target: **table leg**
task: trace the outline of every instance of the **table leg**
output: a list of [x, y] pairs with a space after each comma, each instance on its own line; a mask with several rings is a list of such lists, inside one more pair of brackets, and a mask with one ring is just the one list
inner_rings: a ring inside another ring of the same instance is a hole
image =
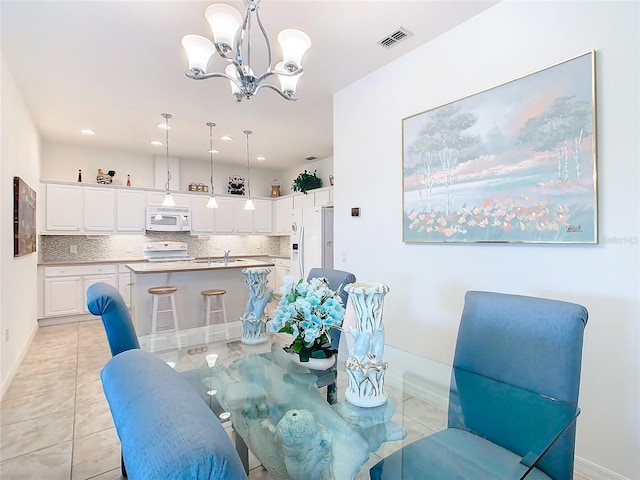
[[248, 448], [245, 442], [241, 436], [233, 429], [236, 450], [244, 467], [246, 473], [249, 474]]

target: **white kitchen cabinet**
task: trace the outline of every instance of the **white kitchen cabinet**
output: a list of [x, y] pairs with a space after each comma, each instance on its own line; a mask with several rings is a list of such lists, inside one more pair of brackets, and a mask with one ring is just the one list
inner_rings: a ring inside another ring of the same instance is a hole
[[234, 233], [234, 217], [235, 213], [234, 206], [235, 199], [227, 197], [216, 197], [219, 208], [215, 210], [215, 233]]
[[43, 293], [44, 317], [66, 316], [87, 313], [86, 289], [91, 285], [98, 282], [104, 282], [116, 287], [116, 265], [100, 264], [98, 265], [77, 265], [45, 267], [44, 272]]
[[274, 201], [275, 219], [274, 234], [291, 234], [291, 226], [293, 222], [293, 196], [286, 196], [288, 197], [279, 198]]
[[83, 230], [90, 233], [112, 233], [115, 229], [115, 191], [109, 187], [85, 187], [83, 190]]
[[[253, 233], [254, 229], [253, 222], [253, 210], [245, 210], [244, 207], [246, 203], [246, 199], [242, 198], [240, 199], [232, 199], [234, 212], [234, 229], [235, 233]], [[254, 200], [254, 206], [256, 201]]]
[[256, 233], [260, 233], [269, 234], [273, 233], [273, 216], [272, 212], [273, 208], [273, 201], [264, 199], [254, 199], [255, 210], [253, 212], [253, 231]]
[[301, 210], [302, 208], [311, 207], [315, 206], [315, 195], [313, 192], [309, 192], [305, 194], [294, 195], [293, 199], [294, 203], [294, 210]]
[[147, 203], [147, 192], [143, 190], [118, 189], [116, 192], [116, 231], [126, 233], [144, 233], [146, 228], [145, 217], [145, 211]]
[[[128, 269], [124, 266], [120, 266], [118, 276], [118, 290], [122, 297], [128, 309], [131, 305], [131, 275]], [[123, 273], [123, 269], [127, 271], [127, 273]]]
[[58, 184], [46, 184], [46, 230], [50, 231], [67, 232], [72, 233], [81, 231], [83, 222], [83, 191], [82, 186]]
[[194, 234], [209, 234], [214, 233], [215, 227], [215, 215], [219, 209], [213, 209], [205, 207], [209, 198], [201, 195], [190, 195], [191, 221], [191, 232]]
[[47, 317], [79, 314], [83, 312], [82, 277], [78, 276], [63, 276], [63, 277], [44, 278], [44, 316]]
[[314, 200], [315, 206], [325, 206], [333, 204], [332, 199], [332, 193], [333, 189], [324, 189], [319, 191], [314, 192]]

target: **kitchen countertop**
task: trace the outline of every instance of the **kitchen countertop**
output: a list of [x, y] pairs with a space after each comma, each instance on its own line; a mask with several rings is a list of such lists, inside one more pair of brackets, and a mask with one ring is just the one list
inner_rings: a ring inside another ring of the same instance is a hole
[[[131, 264], [136, 263], [150, 263], [146, 259], [140, 258], [130, 258], [128, 259], [119, 259], [97, 260], [85, 260], [71, 261], [67, 260], [61, 261], [47, 261], [39, 262], [37, 266], [49, 266], [72, 265], [110, 264], [121, 263]], [[281, 259], [290, 259], [290, 256], [273, 255], [247, 254], [247, 255], [230, 256], [229, 259], [247, 259], [260, 258]], [[211, 256], [211, 260], [222, 260], [223, 256]], [[205, 260], [209, 257], [197, 257], [196, 260]]]
[[188, 272], [210, 270], [222, 270], [267, 267], [274, 266], [274, 262], [268, 262], [256, 260], [248, 258], [240, 259], [229, 259], [234, 261], [225, 263], [219, 259], [212, 258], [212, 262], [208, 263], [206, 260], [201, 262], [193, 261], [155, 262], [143, 262], [126, 264], [125, 266], [134, 273], [139, 274], [164, 273], [177, 272]]

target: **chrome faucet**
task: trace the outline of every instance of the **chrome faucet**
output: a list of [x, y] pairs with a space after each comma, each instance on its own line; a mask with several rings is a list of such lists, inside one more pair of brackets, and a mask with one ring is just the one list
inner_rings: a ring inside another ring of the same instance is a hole
[[224, 262], [227, 263], [228, 263], [228, 259], [230, 251], [231, 250], [228, 250], [224, 251]]

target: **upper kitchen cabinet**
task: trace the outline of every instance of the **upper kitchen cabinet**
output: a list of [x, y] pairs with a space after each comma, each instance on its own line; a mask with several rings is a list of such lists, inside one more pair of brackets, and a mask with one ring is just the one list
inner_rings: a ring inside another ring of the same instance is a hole
[[[244, 207], [246, 203], [246, 198], [241, 198], [237, 199], [233, 199], [235, 233], [253, 233], [254, 229], [253, 223], [254, 215], [253, 216], [254, 211], [250, 210], [245, 210]], [[254, 204], [257, 202], [254, 199]]]
[[293, 196], [293, 200], [294, 210], [300, 210], [307, 207], [315, 207], [315, 195], [313, 192], [309, 192], [306, 194], [299, 194]]
[[333, 205], [333, 188], [327, 188], [325, 189], [319, 189], [316, 191], [314, 191], [314, 200], [315, 206], [322, 206]]
[[147, 203], [147, 192], [143, 190], [118, 189], [116, 192], [116, 228], [117, 232], [128, 233], [145, 233], [145, 211]]
[[255, 233], [262, 233], [269, 234], [273, 233], [273, 216], [272, 212], [273, 208], [273, 201], [264, 199], [254, 199], [255, 210], [253, 212], [253, 227]]
[[214, 232], [215, 224], [215, 214], [218, 209], [207, 208], [208, 197], [201, 195], [190, 195], [191, 221], [191, 233], [196, 234], [210, 234]]
[[83, 193], [83, 227], [86, 233], [112, 233], [115, 229], [115, 192], [112, 188], [98, 187], [85, 187]]
[[279, 198], [274, 201], [275, 219], [274, 234], [291, 234], [291, 227], [293, 220], [294, 200], [292, 196], [287, 196], [285, 197]]
[[236, 199], [228, 197], [216, 197], [219, 208], [215, 210], [215, 233], [235, 233], [234, 219], [235, 211], [234, 207]]
[[52, 184], [47, 184], [45, 189], [46, 195], [46, 216], [45, 223], [47, 231], [52, 231], [70, 233], [78, 233], [82, 230], [83, 218], [83, 191], [81, 187], [74, 185]]

